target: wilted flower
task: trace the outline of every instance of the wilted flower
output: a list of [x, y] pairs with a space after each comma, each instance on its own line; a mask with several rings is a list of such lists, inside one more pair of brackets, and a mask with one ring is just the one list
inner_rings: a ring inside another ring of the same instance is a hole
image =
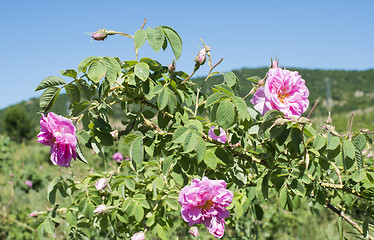
[[199, 235], [199, 232], [197, 227], [192, 227], [189, 229], [189, 233], [193, 235], [195, 237]]
[[228, 218], [230, 216], [230, 212], [226, 208], [231, 204], [233, 197], [233, 193], [226, 189], [226, 182], [222, 180], [210, 180], [206, 177], [203, 177], [201, 181], [196, 178], [192, 181], [191, 185], [186, 186], [180, 191], [179, 198], [179, 203], [182, 205], [181, 212], [183, 220], [189, 223], [189, 226], [202, 223], [208, 228], [209, 232], [217, 238], [221, 238], [224, 233], [224, 226], [225, 222], [224, 218]]
[[258, 88], [251, 101], [254, 105], [254, 108], [263, 115], [268, 111], [274, 109], [283, 112], [287, 116], [299, 116], [306, 111], [309, 105], [308, 95], [309, 97], [309, 91], [305, 85], [305, 82], [297, 72], [279, 68], [270, 68], [267, 74], [265, 85]]
[[217, 141], [222, 143], [226, 143], [227, 138], [226, 137], [226, 133], [220, 126], [220, 133], [218, 137], [214, 132], [215, 126], [213, 126], [209, 129], [208, 136], [211, 138]]
[[131, 238], [131, 240], [145, 240], [145, 237], [144, 232], [140, 232], [142, 231], [135, 233]]
[[97, 213], [101, 213], [107, 210], [107, 206], [103, 204], [104, 205], [98, 205], [94, 211], [92, 212]]
[[46, 116], [42, 115], [40, 122], [41, 129], [38, 135], [38, 142], [45, 145], [51, 146], [51, 155], [50, 159], [54, 165], [58, 165], [64, 167], [68, 167], [70, 164], [72, 158], [76, 159], [77, 155], [76, 147], [77, 145], [76, 129], [71, 120], [61, 116], [57, 115], [51, 112]]
[[122, 162], [124, 158], [123, 155], [119, 152], [115, 152], [117, 153], [114, 153], [112, 157], [114, 157], [112, 158], [118, 162]]
[[96, 182], [95, 186], [97, 190], [101, 190], [105, 188], [108, 184], [107, 179], [103, 178], [101, 178]]
[[25, 183], [29, 188], [31, 188], [33, 184], [32, 181], [28, 180], [26, 180]]

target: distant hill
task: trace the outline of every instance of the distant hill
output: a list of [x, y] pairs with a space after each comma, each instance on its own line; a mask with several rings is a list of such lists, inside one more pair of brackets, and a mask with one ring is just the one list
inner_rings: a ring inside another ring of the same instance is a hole
[[[323, 122], [327, 118], [329, 109], [327, 103], [327, 93], [328, 83], [330, 86], [330, 94], [332, 101], [330, 109], [332, 114], [332, 118], [334, 123], [340, 131], [346, 130], [347, 122], [351, 113], [355, 113], [354, 127], [359, 128], [365, 127], [374, 130], [374, 70], [360, 71], [328, 70], [290, 69], [298, 72], [306, 82], [310, 92], [310, 105], [309, 112], [316, 99], [320, 98], [320, 103], [311, 117]], [[251, 82], [245, 79], [254, 76], [264, 77], [269, 68], [262, 68], [250, 69], [245, 68], [233, 71], [240, 80], [241, 88], [241, 96], [245, 96], [251, 89]], [[36, 126], [39, 124], [40, 114], [38, 114], [39, 108], [39, 98], [33, 98], [28, 101], [24, 101], [18, 104], [24, 108], [29, 115], [31, 120]], [[65, 94], [61, 94], [58, 99], [52, 110], [58, 114], [67, 115], [68, 111], [68, 99]], [[206, 84], [204, 88], [204, 92], [210, 93], [213, 85], [222, 82], [223, 76], [213, 76]], [[3, 119], [6, 108], [0, 111], [0, 133], [3, 132]], [[191, 80], [198, 84], [202, 82], [204, 78], [200, 77]], [[249, 103], [250, 97], [245, 100]]]

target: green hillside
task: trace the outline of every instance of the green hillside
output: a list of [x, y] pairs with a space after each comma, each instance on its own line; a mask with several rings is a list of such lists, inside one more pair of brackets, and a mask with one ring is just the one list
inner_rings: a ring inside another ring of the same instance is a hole
[[[332, 101], [331, 111], [333, 123], [337, 126], [337, 130], [342, 131], [346, 131], [348, 121], [352, 112], [355, 112], [354, 125], [355, 129], [365, 128], [374, 129], [374, 70], [360, 71], [326, 70], [290, 69], [298, 71], [305, 81], [310, 93], [310, 105], [309, 112], [316, 99], [320, 99], [320, 103], [314, 112], [312, 116], [317, 123], [326, 120], [329, 110], [326, 99], [327, 91], [327, 81], [329, 81], [330, 87], [330, 94]], [[233, 70], [239, 79], [243, 90], [240, 95], [244, 97], [251, 90], [251, 82], [245, 79], [254, 76], [264, 77], [269, 68], [263, 68], [249, 69]], [[25, 110], [34, 126], [38, 127], [40, 117], [39, 110], [39, 98], [33, 98], [28, 101], [24, 101], [18, 104]], [[52, 111], [58, 114], [67, 115], [68, 111], [68, 100], [66, 95], [61, 94], [53, 108]], [[223, 76], [214, 76], [205, 84], [204, 91], [209, 94], [213, 85], [223, 81]], [[4, 133], [4, 115], [8, 108], [0, 111], [0, 133]], [[204, 78], [196, 78], [191, 80], [198, 84], [202, 82]], [[245, 100], [249, 103], [250, 97]]]

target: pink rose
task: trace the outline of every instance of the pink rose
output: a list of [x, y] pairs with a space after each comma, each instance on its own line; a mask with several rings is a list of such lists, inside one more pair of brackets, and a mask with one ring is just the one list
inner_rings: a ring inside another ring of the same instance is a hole
[[98, 191], [104, 189], [108, 184], [107, 180], [104, 178], [99, 179], [96, 183], [95, 186]]
[[31, 188], [33, 184], [32, 181], [28, 180], [26, 180], [25, 183], [29, 188]]
[[227, 138], [226, 137], [226, 133], [220, 126], [220, 134], [218, 137], [214, 132], [214, 130], [215, 126], [213, 126], [209, 129], [208, 136], [211, 138], [217, 141], [222, 143], [226, 143]]
[[254, 108], [263, 115], [268, 111], [274, 109], [283, 112], [287, 116], [299, 116], [306, 111], [309, 105], [308, 95], [309, 97], [309, 91], [305, 85], [305, 82], [297, 72], [279, 68], [272, 68], [268, 70], [265, 86], [260, 86], [250, 101], [254, 104]]
[[203, 177], [201, 181], [196, 178], [192, 181], [191, 185], [182, 188], [179, 195], [179, 202], [182, 206], [181, 210], [181, 214], [184, 221], [188, 222], [190, 226], [203, 223], [214, 237], [221, 238], [224, 233], [224, 226], [225, 222], [224, 218], [228, 218], [230, 216], [230, 212], [226, 208], [231, 204], [233, 197], [233, 193], [226, 189], [226, 182], [222, 180], [210, 180], [206, 177]]
[[38, 135], [38, 142], [45, 145], [51, 146], [51, 160], [54, 165], [58, 165], [64, 167], [69, 167], [72, 158], [76, 159], [77, 155], [76, 147], [77, 145], [76, 129], [71, 120], [61, 116], [57, 115], [51, 112], [46, 116], [42, 115], [40, 122], [41, 129]]
[[195, 237], [199, 235], [199, 232], [197, 227], [192, 227], [189, 229], [189, 233]]
[[119, 152], [117, 152], [113, 154], [112, 158], [118, 162], [122, 162], [124, 158], [124, 156]]
[[145, 236], [143, 232], [138, 232], [134, 234], [131, 238], [131, 240], [145, 240]]

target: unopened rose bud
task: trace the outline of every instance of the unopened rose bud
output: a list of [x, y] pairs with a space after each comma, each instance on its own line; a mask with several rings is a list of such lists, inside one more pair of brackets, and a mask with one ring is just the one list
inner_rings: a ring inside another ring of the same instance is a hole
[[98, 205], [94, 211], [92, 212], [97, 213], [101, 213], [107, 210], [107, 206], [105, 205]]
[[276, 69], [274, 68], [278, 68], [278, 64], [277, 60], [273, 60], [272, 63], [271, 68]]
[[98, 41], [102, 41], [106, 39], [107, 35], [107, 34], [100, 32], [97, 32], [93, 33], [91, 37], [95, 40]]
[[189, 229], [189, 233], [195, 237], [199, 235], [199, 232], [197, 227], [192, 227]]
[[115, 130], [109, 133], [113, 136], [112, 137], [116, 139], [116, 137], [117, 139], [119, 134], [118, 130]]
[[95, 185], [96, 189], [99, 191], [105, 188], [105, 186], [106, 188], [108, 184], [107, 179], [103, 178], [102, 178], [98, 180]]
[[199, 53], [197, 59], [197, 60], [201, 66], [202, 65], [205, 63], [206, 59], [206, 50], [204, 47]]
[[176, 68], [174, 59], [173, 62], [168, 66], [168, 70], [171, 74], [172, 73], [174, 72]]

